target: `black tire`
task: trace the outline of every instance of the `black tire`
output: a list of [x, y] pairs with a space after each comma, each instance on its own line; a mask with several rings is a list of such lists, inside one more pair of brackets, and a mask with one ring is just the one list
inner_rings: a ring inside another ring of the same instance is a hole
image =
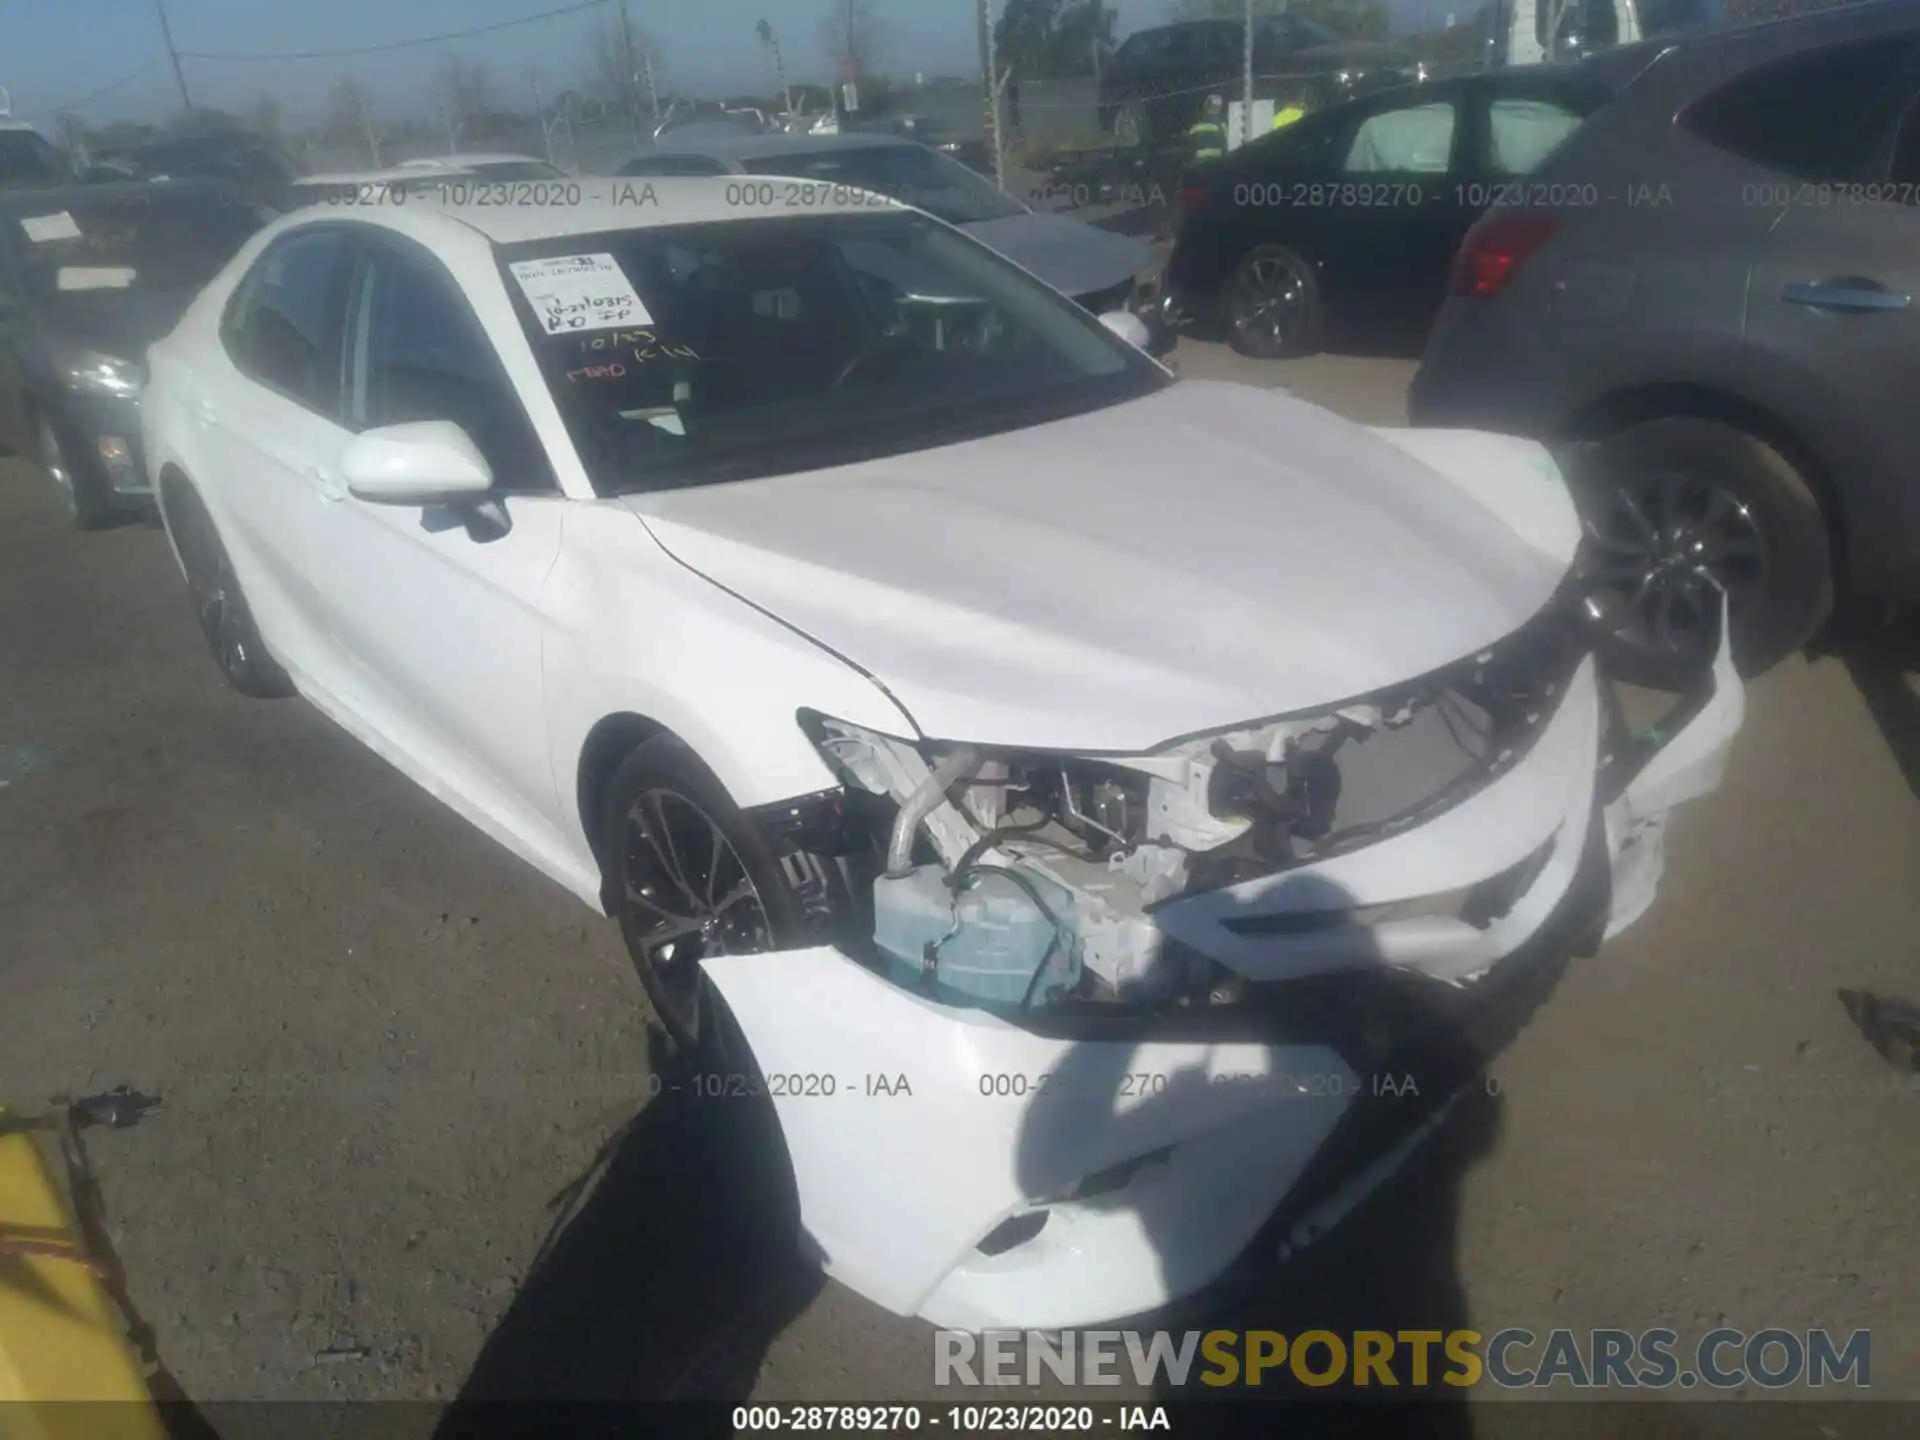
[[[808, 925], [789, 879], [765, 836], [740, 811], [717, 778], [683, 741], [663, 735], [638, 746], [617, 769], [605, 793], [600, 829], [606, 897], [658, 1019], [681, 1051], [707, 1068], [752, 1074], [751, 1051], [718, 993], [700, 970], [700, 961], [713, 953], [755, 953], [807, 943]], [[669, 911], [691, 921], [704, 903], [713, 913], [696, 932], [672, 936]], [[726, 854], [696, 834], [700, 821], [720, 834]], [[751, 895], [726, 904], [745, 885]], [[679, 861], [681, 885], [672, 874], [672, 861]]]
[[1728, 598], [1735, 665], [1746, 678], [1760, 674], [1807, 644], [1832, 612], [1834, 593], [1831, 535], [1818, 500], [1795, 465], [1772, 445], [1730, 424], [1698, 417], [1666, 417], [1627, 426], [1580, 450], [1567, 468], [1588, 536], [1583, 561], [1594, 593], [1615, 618], [1601, 649], [1615, 674], [1629, 682], [1662, 689], [1680, 689], [1709, 662], [1718, 636], [1719, 584]]
[[259, 633], [226, 550], [202, 501], [190, 486], [176, 483], [168, 488], [161, 515], [182, 562], [196, 616], [217, 665], [231, 687], [249, 698], [274, 699], [292, 695], [295, 687], [284, 669], [273, 659]]
[[1224, 286], [1222, 313], [1232, 348], [1241, 354], [1260, 359], [1296, 358], [1317, 353], [1322, 347], [1325, 320], [1323, 298], [1314, 265], [1296, 252], [1278, 244], [1261, 244], [1244, 253]]
[[82, 453], [72, 442], [71, 432], [65, 424], [43, 409], [36, 407], [32, 414], [38, 463], [56, 491], [69, 524], [77, 530], [90, 531], [106, 528], [113, 518], [111, 506], [100, 490], [97, 477], [87, 465], [74, 465], [73, 456]]

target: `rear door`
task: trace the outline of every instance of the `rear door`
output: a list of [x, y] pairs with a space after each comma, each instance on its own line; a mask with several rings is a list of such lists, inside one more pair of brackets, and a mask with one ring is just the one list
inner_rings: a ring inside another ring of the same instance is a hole
[[1920, 433], [1910, 419], [1920, 392], [1920, 97], [1915, 36], [1806, 51], [1760, 75], [1736, 99], [1764, 109], [1730, 114], [1725, 135], [1772, 162], [1771, 175], [1749, 187], [1753, 199], [1780, 208], [1777, 220], [1760, 241], [1749, 279], [1746, 334], [1753, 384], [1760, 397], [1801, 428], [1819, 427], [1813, 444], [1848, 495], [1853, 568], [1867, 579], [1885, 549], [1896, 561], [1920, 539]]
[[[33, 454], [37, 438], [31, 433], [26, 400], [24, 351], [32, 324], [11, 235], [0, 237], [0, 443], [18, 454]], [[0, 224], [13, 224], [18, 222], [3, 220]]]

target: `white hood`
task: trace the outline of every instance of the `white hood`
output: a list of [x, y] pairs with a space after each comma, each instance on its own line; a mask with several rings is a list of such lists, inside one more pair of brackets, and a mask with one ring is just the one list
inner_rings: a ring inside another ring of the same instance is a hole
[[1333, 704], [1435, 670], [1515, 630], [1547, 601], [1565, 569], [1451, 481], [1385, 438], [1281, 393], [1226, 383], [1185, 381], [1140, 401], [1042, 426], [835, 469], [631, 497], [628, 502], [666, 549], [688, 566], [804, 632], [875, 676], [930, 737], [1016, 747], [1136, 754], [1176, 737]]

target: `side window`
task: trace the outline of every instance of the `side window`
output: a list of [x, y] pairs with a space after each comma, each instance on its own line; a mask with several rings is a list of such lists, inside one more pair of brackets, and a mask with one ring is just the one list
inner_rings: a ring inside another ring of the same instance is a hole
[[1882, 98], [1913, 51], [1913, 37], [1854, 42], [1799, 52], [1742, 76], [1696, 103], [1681, 119], [1683, 127], [1712, 145], [1777, 172], [1815, 182], [1852, 180]]
[[1457, 117], [1457, 103], [1446, 101], [1384, 111], [1365, 118], [1354, 132], [1339, 169], [1346, 174], [1396, 173], [1441, 174], [1448, 172]]
[[1490, 103], [1481, 164], [1482, 173], [1504, 176], [1520, 176], [1532, 173], [1579, 128], [1584, 118], [1580, 112], [1559, 101], [1542, 97], [1495, 96]]
[[343, 231], [329, 229], [297, 232], [271, 247], [248, 275], [229, 314], [225, 338], [230, 357], [244, 373], [309, 408], [330, 416], [339, 413], [342, 362], [338, 319], [347, 250]]
[[501, 490], [550, 492], [558, 489], [541, 443], [490, 339], [452, 279], [431, 258], [384, 245], [371, 249], [361, 267], [351, 322], [348, 421], [356, 429], [437, 420], [458, 424], [481, 450]]

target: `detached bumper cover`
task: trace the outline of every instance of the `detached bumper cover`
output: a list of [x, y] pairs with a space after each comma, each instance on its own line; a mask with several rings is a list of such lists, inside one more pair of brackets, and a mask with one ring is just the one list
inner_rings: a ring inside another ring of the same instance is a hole
[[[1247, 1003], [1165, 1016], [1070, 1022], [950, 1008], [898, 987], [829, 946], [705, 961], [767, 1076], [796, 1176], [803, 1222], [834, 1276], [894, 1312], [956, 1327], [1071, 1327], [1141, 1313], [1218, 1279], [1270, 1222], [1298, 1228], [1317, 1206], [1342, 1211], [1386, 1175], [1375, 1162], [1479, 1070], [1550, 990], [1569, 956], [1628, 926], [1652, 903], [1669, 809], [1717, 786], [1745, 697], [1724, 646], [1710, 677], [1662, 744], [1614, 730], [1590, 660], [1531, 754], [1493, 786], [1422, 827], [1321, 864], [1164, 907], [1161, 927], [1247, 978]], [[1499, 918], [1336, 923], [1247, 936], [1222, 923], [1229, 918], [1371, 905], [1495, 878], [1505, 870], [1520, 877]], [[1417, 1077], [1420, 1096], [1380, 1092], [1383, 1077]]]

